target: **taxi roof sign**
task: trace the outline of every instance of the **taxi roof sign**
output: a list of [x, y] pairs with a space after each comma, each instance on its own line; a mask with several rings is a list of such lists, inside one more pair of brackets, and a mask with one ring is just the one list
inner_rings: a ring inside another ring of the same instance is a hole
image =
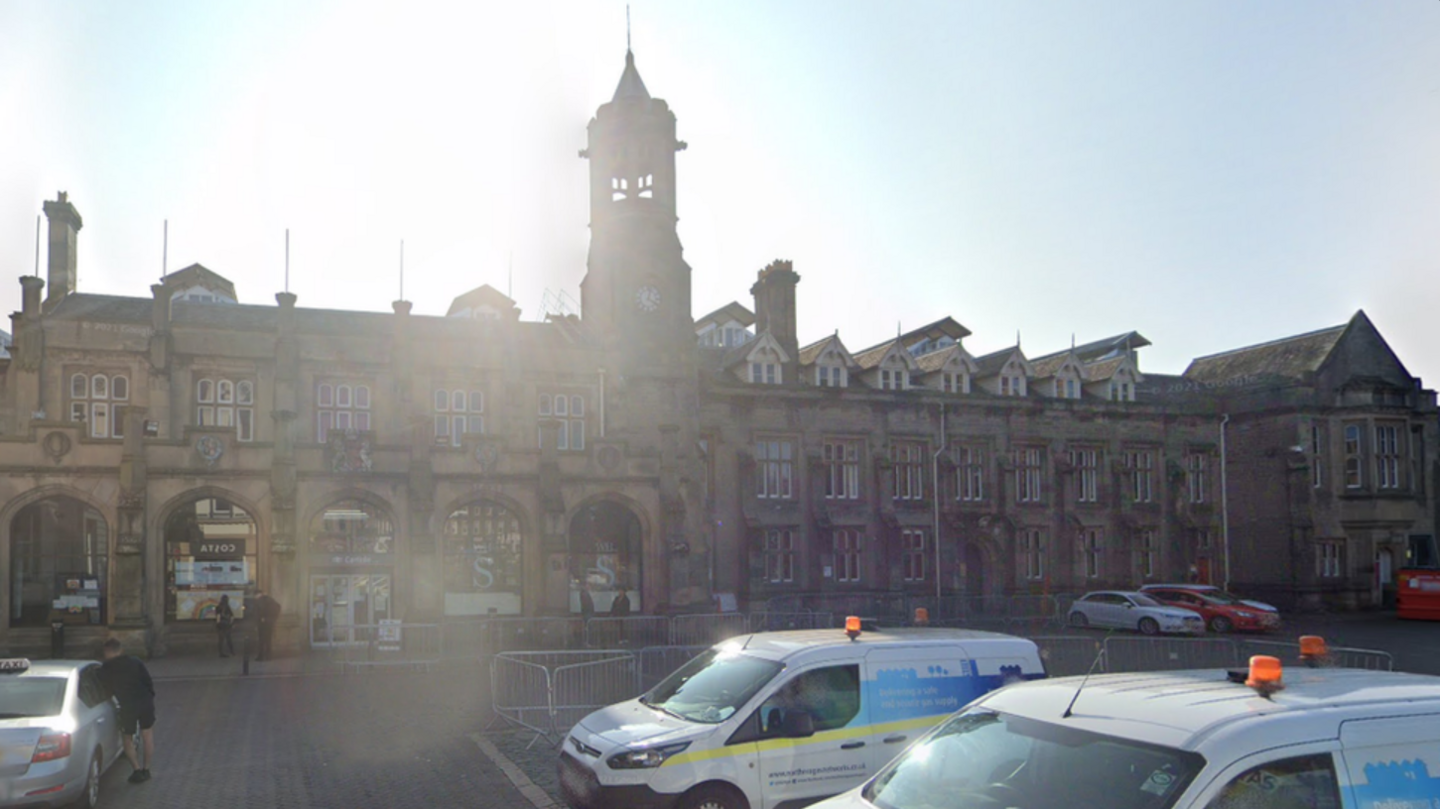
[[0, 674], [7, 674], [22, 673], [29, 670], [31, 664], [28, 658], [8, 658], [4, 659], [0, 659]]

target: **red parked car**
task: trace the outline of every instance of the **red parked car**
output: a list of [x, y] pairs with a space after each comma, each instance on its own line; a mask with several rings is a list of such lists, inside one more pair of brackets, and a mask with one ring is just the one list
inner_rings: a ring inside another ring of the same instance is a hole
[[1207, 628], [1216, 633], [1227, 633], [1233, 631], [1274, 631], [1279, 629], [1281, 623], [1278, 611], [1275, 607], [1259, 602], [1242, 600], [1212, 585], [1165, 584], [1144, 586], [1141, 591], [1166, 605], [1190, 609], [1200, 614], [1205, 620]]

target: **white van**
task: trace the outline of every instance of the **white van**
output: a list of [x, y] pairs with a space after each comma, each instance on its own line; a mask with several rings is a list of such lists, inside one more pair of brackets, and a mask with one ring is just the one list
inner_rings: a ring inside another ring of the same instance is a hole
[[998, 633], [945, 629], [906, 629], [859, 633], [852, 640], [843, 629], [755, 633], [731, 639], [699, 655], [641, 697], [605, 708], [584, 718], [565, 738], [559, 764], [561, 788], [574, 809], [772, 809], [803, 805], [861, 784], [928, 729], [975, 698], [1010, 681], [1045, 676], [1035, 643]]
[[1350, 669], [1281, 667], [1275, 658], [1253, 658], [1250, 673], [1207, 670], [1076, 677], [1023, 684], [987, 696], [939, 726], [862, 787], [822, 804], [823, 809], [952, 809], [1014, 807], [1021, 809], [1260, 809], [1433, 809], [1440, 806], [1440, 677]]

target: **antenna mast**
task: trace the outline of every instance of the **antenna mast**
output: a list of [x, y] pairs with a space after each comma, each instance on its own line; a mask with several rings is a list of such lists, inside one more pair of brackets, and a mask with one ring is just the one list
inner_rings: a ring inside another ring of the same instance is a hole
[[35, 254], [35, 276], [39, 277], [41, 242], [41, 215], [37, 214], [36, 221]]
[[630, 10], [629, 3], [626, 6], [626, 23], [627, 45], [627, 53], [631, 51], [631, 33]]
[[168, 273], [168, 219], [165, 219], [163, 223], [162, 248], [162, 267], [161, 282], [163, 284]]
[[284, 291], [288, 294], [289, 290], [290, 262], [290, 232], [288, 228], [285, 231], [285, 260], [284, 283]]
[[400, 242], [399, 284], [399, 300], [404, 301], [404, 242], [403, 238]]

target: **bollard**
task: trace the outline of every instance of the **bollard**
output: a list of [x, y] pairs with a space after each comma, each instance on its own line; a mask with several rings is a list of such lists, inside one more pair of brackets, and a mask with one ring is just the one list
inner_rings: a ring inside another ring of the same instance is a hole
[[248, 676], [250, 672], [250, 660], [251, 656], [250, 643], [250, 636], [246, 632], [242, 637], [242, 674]]

